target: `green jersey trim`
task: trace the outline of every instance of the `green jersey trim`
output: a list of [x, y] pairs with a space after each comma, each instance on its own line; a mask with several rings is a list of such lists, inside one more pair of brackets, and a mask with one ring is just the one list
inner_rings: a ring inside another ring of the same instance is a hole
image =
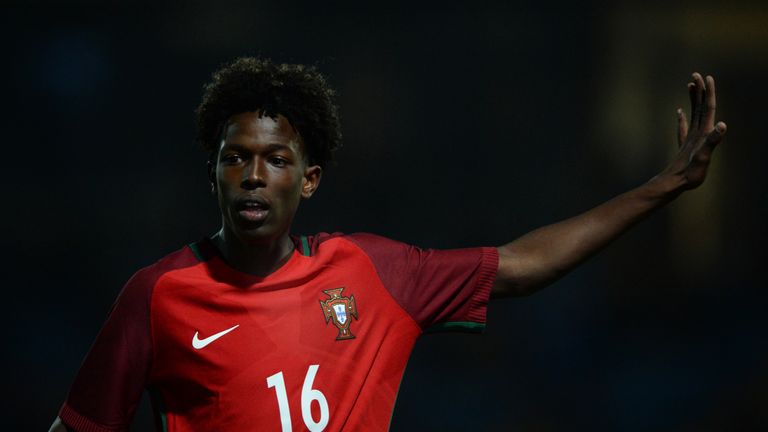
[[443, 323], [439, 323], [426, 328], [423, 332], [426, 333], [449, 332], [458, 332], [481, 333], [485, 328], [485, 323], [467, 322], [445, 322]]
[[201, 262], [205, 262], [206, 260], [204, 256], [197, 243], [192, 243], [187, 246], [191, 249], [197, 260]]
[[302, 235], [301, 237], [300, 235], [301, 245], [301, 251], [302, 255], [306, 256], [310, 256], [311, 255], [311, 251], [309, 245], [308, 239], [306, 236]]

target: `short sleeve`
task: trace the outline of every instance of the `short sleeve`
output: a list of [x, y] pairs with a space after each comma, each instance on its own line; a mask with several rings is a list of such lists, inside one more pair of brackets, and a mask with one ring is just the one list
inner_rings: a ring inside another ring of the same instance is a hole
[[498, 267], [498, 253], [495, 247], [485, 247], [445, 250], [423, 249], [371, 234], [353, 234], [346, 237], [364, 251], [372, 261], [383, 284], [394, 298], [419, 325], [425, 331], [481, 331], [485, 325], [488, 300]]
[[150, 268], [140, 271], [131, 278], [120, 293], [106, 321], [81, 366], [59, 415], [65, 425], [78, 431], [91, 432], [121, 431], [127, 430], [148, 378], [152, 354], [149, 307], [151, 292], [157, 276]]

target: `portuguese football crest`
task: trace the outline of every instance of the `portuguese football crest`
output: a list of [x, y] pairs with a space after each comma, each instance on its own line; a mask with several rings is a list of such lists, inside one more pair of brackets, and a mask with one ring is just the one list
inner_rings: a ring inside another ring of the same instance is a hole
[[331, 298], [320, 302], [325, 317], [326, 325], [330, 319], [339, 331], [336, 340], [340, 340], [351, 339], [355, 337], [350, 331], [350, 325], [353, 317], [358, 320], [357, 310], [354, 296], [346, 297], [341, 296], [344, 287], [341, 287], [322, 291]]

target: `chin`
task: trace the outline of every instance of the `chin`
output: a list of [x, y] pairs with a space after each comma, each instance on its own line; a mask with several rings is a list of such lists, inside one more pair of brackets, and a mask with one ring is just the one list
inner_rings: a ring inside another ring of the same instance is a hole
[[282, 235], [283, 231], [279, 230], [267, 225], [261, 225], [254, 227], [253, 226], [245, 227], [240, 226], [230, 231], [244, 244], [253, 245], [268, 244], [277, 241]]
[[252, 245], [269, 243], [277, 238], [274, 233], [265, 232], [265, 230], [255, 229], [248, 229], [246, 230], [235, 230], [234, 232], [236, 237], [242, 242], [246, 244]]

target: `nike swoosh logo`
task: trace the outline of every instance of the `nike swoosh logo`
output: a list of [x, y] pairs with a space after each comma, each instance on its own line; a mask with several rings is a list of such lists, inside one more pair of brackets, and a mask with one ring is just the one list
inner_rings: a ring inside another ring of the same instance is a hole
[[195, 333], [192, 340], [192, 344], [193, 348], [197, 349], [201, 349], [230, 332], [240, 326], [235, 324], [235, 326], [215, 334], [203, 339], [198, 338], [199, 335], [197, 331]]

